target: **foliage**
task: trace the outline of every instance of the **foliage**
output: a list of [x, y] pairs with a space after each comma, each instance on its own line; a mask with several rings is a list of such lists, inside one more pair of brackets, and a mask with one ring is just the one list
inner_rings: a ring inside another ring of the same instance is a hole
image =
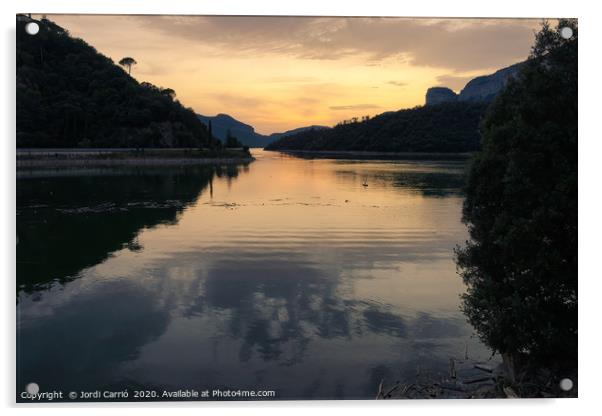
[[243, 146], [241, 142], [236, 137], [232, 135], [230, 130], [228, 129], [225, 142], [225, 147], [228, 148], [239, 148]]
[[128, 68], [128, 74], [131, 74], [131, 68], [133, 65], [137, 65], [137, 61], [133, 58], [129, 57], [124, 57], [117, 63], [122, 66]]
[[468, 152], [478, 150], [480, 146], [479, 124], [486, 108], [486, 104], [478, 103], [458, 102], [419, 107], [381, 114], [371, 118], [363, 116], [362, 121], [355, 119], [338, 125], [331, 129], [312, 129], [282, 138], [265, 147], [269, 150], [334, 150], [357, 151], [410, 152]]
[[46, 19], [39, 21], [40, 31], [35, 37], [25, 33], [23, 20], [18, 20], [17, 41], [17, 147], [220, 147], [219, 142], [213, 138], [191, 109], [184, 108], [175, 98], [175, 92], [171, 89], [164, 89], [145, 82], [139, 83], [122, 69], [82, 40], [71, 37], [66, 30]]
[[[483, 125], [483, 149], [474, 160], [469, 176], [462, 220], [469, 226], [470, 239], [463, 248], [457, 248], [457, 261], [460, 273], [469, 288], [463, 298], [463, 310], [483, 341], [515, 362], [552, 369], [575, 369], [577, 356], [577, 29], [575, 21], [561, 20], [555, 30], [545, 22], [536, 37], [530, 60], [490, 106]], [[575, 36], [565, 41], [558, 35], [559, 27], [572, 26]]]

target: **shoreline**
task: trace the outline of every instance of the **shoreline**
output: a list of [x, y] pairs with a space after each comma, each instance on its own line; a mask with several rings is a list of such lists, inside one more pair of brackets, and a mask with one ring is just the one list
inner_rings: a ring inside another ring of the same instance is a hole
[[457, 152], [453, 153], [431, 152], [384, 152], [362, 151], [324, 150], [299, 150], [277, 149], [268, 149], [264, 148], [265, 151], [296, 155], [316, 156], [342, 158], [374, 159], [391, 160], [469, 160], [476, 152]]
[[234, 149], [217, 152], [209, 150], [189, 149], [86, 149], [71, 148], [50, 149], [42, 148], [38, 149], [16, 149], [16, 170], [26, 169], [49, 168], [78, 168], [93, 167], [98, 168], [132, 166], [148, 167], [205, 165], [218, 164], [248, 164], [256, 159], [242, 150]]

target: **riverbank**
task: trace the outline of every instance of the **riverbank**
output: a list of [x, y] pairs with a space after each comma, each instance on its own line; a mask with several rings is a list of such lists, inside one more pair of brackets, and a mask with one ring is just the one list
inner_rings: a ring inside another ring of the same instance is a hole
[[379, 160], [468, 160], [475, 154], [470, 152], [460, 153], [447, 153], [425, 152], [382, 152], [360, 151], [346, 151], [326, 150], [322, 151], [308, 150], [289, 150], [281, 149], [277, 150], [263, 149], [267, 151], [276, 152], [302, 157], [315, 158], [329, 158], [352, 159]]
[[119, 148], [111, 149], [107, 148], [99, 149], [59, 148], [55, 149], [17, 149], [16, 156], [16, 169], [92, 167], [143, 166], [170, 166], [216, 164], [230, 164], [249, 163], [255, 160], [246, 149], [226, 149], [222, 150], [200, 149], [123, 149]]
[[[524, 398], [573, 398], [578, 397], [577, 380], [577, 373], [560, 376], [546, 369], [525, 369], [514, 379], [510, 376], [505, 364], [490, 360], [480, 361], [464, 357], [463, 359], [449, 358], [449, 374], [437, 376], [418, 370], [414, 379], [410, 382], [403, 383], [399, 381], [392, 383], [382, 379], [379, 383], [376, 396], [376, 400], [389, 399], [466, 399], [507, 398], [511, 399]], [[563, 377], [571, 382], [571, 387], [565, 390], [561, 387]]]
[[504, 398], [511, 397], [515, 394], [512, 388], [503, 389], [504, 381], [504, 375], [503, 364], [493, 365], [489, 362], [479, 362], [467, 358], [461, 359], [450, 358], [449, 372], [448, 376], [436, 376], [418, 369], [415, 378], [412, 382], [403, 383], [399, 381], [391, 383], [383, 379], [379, 384], [376, 396], [376, 400], [389, 399], [461, 399]]

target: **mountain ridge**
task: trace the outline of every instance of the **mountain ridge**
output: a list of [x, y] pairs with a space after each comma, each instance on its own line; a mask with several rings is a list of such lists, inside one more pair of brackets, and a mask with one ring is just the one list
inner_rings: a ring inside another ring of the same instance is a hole
[[281, 138], [267, 146], [265, 150], [346, 151], [410, 152], [426, 152], [459, 153], [480, 150], [480, 139], [479, 126], [489, 104], [504, 87], [510, 77], [515, 76], [525, 62], [521, 62], [501, 69], [491, 74], [476, 77], [467, 82], [459, 94], [446, 87], [432, 87], [426, 90], [425, 105], [382, 114], [359, 121], [341, 123], [332, 129], [319, 131], [308, 130]]
[[196, 113], [198, 118], [206, 127], [209, 127], [209, 122], [211, 122], [212, 135], [223, 142], [225, 142], [229, 130], [231, 135], [237, 138], [244, 146], [253, 147], [264, 147], [281, 138], [307, 130], [311, 129], [330, 128], [325, 126], [314, 125], [301, 127], [281, 132], [272, 133], [268, 135], [261, 134], [256, 132], [253, 126], [243, 122], [226, 113], [219, 113], [215, 116], [208, 116]]
[[486, 102], [492, 101], [495, 97], [504, 87], [510, 78], [516, 75], [525, 61], [523, 61], [498, 70], [490, 74], [478, 76], [468, 81], [458, 94], [449, 88], [444, 86], [431, 87], [426, 91], [425, 100], [425, 105], [436, 105], [445, 102], [468, 101], [477, 102], [481, 101]]

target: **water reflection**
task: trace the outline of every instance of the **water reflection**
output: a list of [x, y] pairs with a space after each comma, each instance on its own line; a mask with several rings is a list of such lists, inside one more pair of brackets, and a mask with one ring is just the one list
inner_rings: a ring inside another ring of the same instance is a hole
[[17, 251], [18, 287], [30, 291], [34, 286], [55, 280], [64, 281], [75, 278], [80, 270], [102, 262], [110, 253], [125, 247], [132, 251], [137, 251], [142, 249], [136, 238], [139, 230], [162, 224], [175, 224], [185, 207], [194, 202], [205, 188], [210, 187], [214, 176], [228, 178], [228, 182], [237, 177], [241, 167], [233, 165], [225, 167], [185, 167], [177, 169], [147, 170], [134, 169], [82, 171], [72, 172], [68, 171], [22, 172], [17, 188], [17, 232], [19, 247]]
[[[28, 229], [28, 244], [18, 243], [21, 261], [55, 244], [43, 267], [17, 269], [21, 286], [18, 309], [18, 386], [33, 380], [46, 387], [66, 389], [124, 387], [274, 389], [280, 398], [373, 398], [380, 378], [411, 380], [418, 366], [433, 372], [446, 372], [449, 357], [463, 354], [468, 341], [471, 354], [487, 356], [488, 352], [475, 340], [457, 307], [462, 284], [456, 275], [450, 249], [466, 235], [460, 220], [461, 198], [455, 183], [429, 179], [427, 175], [460, 176], [462, 167], [421, 164], [295, 159], [259, 152], [257, 161], [246, 168], [215, 171], [210, 169], [127, 175], [63, 178], [38, 177], [20, 180], [18, 230]], [[80, 247], [90, 235], [106, 231], [115, 237], [86, 248]], [[72, 230], [60, 238], [51, 232], [64, 226]], [[432, 194], [423, 190], [438, 187], [454, 191]], [[410, 170], [415, 180], [396, 181]], [[368, 187], [361, 186], [364, 175], [368, 175]], [[79, 244], [66, 242], [68, 237], [79, 239]]]
[[415, 162], [406, 161], [397, 163], [385, 162], [379, 162], [375, 167], [367, 163], [345, 164], [352, 169], [344, 168], [337, 170], [336, 174], [344, 180], [355, 183], [362, 181], [362, 186], [375, 186], [380, 189], [387, 188], [397, 188], [412, 192], [418, 192], [425, 196], [443, 197], [453, 195], [461, 195], [464, 183], [466, 163], [454, 161], [438, 162]]

